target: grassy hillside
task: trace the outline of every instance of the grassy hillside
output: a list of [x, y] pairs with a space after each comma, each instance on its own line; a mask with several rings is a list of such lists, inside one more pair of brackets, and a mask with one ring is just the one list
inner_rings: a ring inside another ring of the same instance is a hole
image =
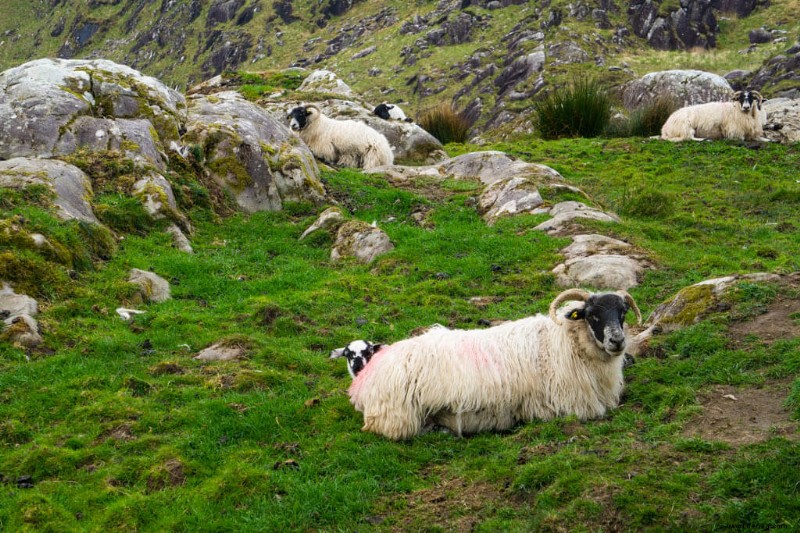
[[[362, 421], [345, 394], [350, 381], [342, 360], [328, 361], [328, 351], [358, 337], [387, 343], [408, 336], [415, 328], [437, 322], [451, 327], [478, 328], [487, 320], [518, 318], [545, 310], [558, 289], [550, 272], [568, 239], [555, 239], [531, 230], [543, 217], [521, 216], [487, 227], [474, 212], [475, 185], [451, 181], [436, 193], [424, 182], [404, 191], [355, 171], [326, 174], [327, 187], [359, 220], [377, 221], [398, 247], [369, 266], [328, 261], [332, 237], [321, 231], [298, 243], [298, 237], [316, 216], [309, 206], [295, 205], [284, 211], [216, 219], [200, 203], [192, 210], [195, 256], [170, 249], [170, 237], [156, 228], [121, 240], [114, 258], [70, 278], [65, 268], [39, 284], [45, 347], [29, 355], [0, 341], [0, 529], [9, 531], [318, 530], [498, 530], [799, 528], [800, 451], [796, 419], [800, 412], [800, 288], [797, 281], [785, 285], [741, 283], [710, 319], [659, 340], [626, 372], [627, 394], [622, 405], [605, 419], [583, 423], [571, 418], [525, 424], [509, 432], [458, 439], [437, 431], [401, 444], [359, 431]], [[529, 161], [551, 165], [601, 204], [622, 214], [622, 224], [593, 226], [648, 251], [657, 266], [632, 293], [645, 314], [685, 285], [711, 277], [761, 271], [788, 273], [800, 270], [798, 146], [763, 145], [755, 149], [732, 142], [676, 144], [630, 138], [551, 141], [528, 139], [498, 147]], [[131, 267], [153, 270], [172, 282], [173, 300], [148, 306], [135, 303], [125, 279]], [[46, 206], [0, 190], [0, 220], [21, 216], [46, 236], [52, 229]], [[246, 349], [246, 359], [232, 362], [201, 362], [191, 358], [200, 349], [220, 340]], [[706, 419], [718, 412], [742, 415], [731, 434], [713, 435]], [[126, 323], [113, 312], [120, 304], [147, 310]], [[427, 211], [426, 228], [413, 223], [412, 212]], [[474, 295], [491, 299], [481, 307], [468, 302]], [[451, 145], [451, 154], [476, 148]]]
[[[372, 103], [388, 100], [405, 102], [411, 116], [460, 94], [459, 107], [480, 96], [485, 110], [494, 109], [498, 96], [493, 80], [515, 58], [536, 48], [541, 42], [533, 38], [513, 47], [505, 36], [518, 25], [537, 32], [550, 11], [557, 10], [565, 15], [561, 25], [543, 29], [545, 48], [561, 43], [574, 43], [589, 55], [584, 62], [570, 63], [548, 57], [543, 77], [549, 87], [566, 84], [577, 76], [593, 76], [611, 86], [651, 71], [672, 68], [698, 68], [722, 74], [733, 69], [756, 70], [764, 60], [782, 52], [800, 37], [800, 24], [797, 20], [798, 0], [775, 0], [742, 20], [727, 14], [718, 15], [721, 31], [716, 49], [658, 53], [632, 34], [621, 41], [614, 39], [615, 28], [628, 26], [625, 4], [607, 12], [612, 29], [597, 29], [591, 17], [581, 20], [569, 14], [574, 2], [554, 0], [545, 8], [533, 2], [490, 11], [473, 5], [466, 9], [439, 10], [439, 2], [357, 2], [341, 15], [325, 15], [325, 3], [309, 0], [286, 2], [242, 2], [229, 19], [212, 10], [212, 2], [187, 1], [167, 3], [142, 0], [68, 2], [6, 0], [0, 27], [0, 70], [43, 56], [102, 57], [125, 63], [182, 90], [223, 70], [278, 70], [299, 62], [310, 68], [330, 68]], [[465, 42], [440, 46], [425, 45], [426, 34], [468, 12], [475, 23]], [[767, 43], [747, 52], [749, 31], [761, 27], [786, 31], [787, 43]], [[402, 26], [417, 17], [427, 21], [424, 31], [403, 34]], [[527, 109], [531, 100], [505, 100], [502, 106], [511, 111]], [[374, 46], [375, 52], [355, 59], [358, 52]], [[676, 4], [664, 2], [660, 9], [667, 14]], [[628, 71], [609, 71], [610, 66], [628, 66]]]

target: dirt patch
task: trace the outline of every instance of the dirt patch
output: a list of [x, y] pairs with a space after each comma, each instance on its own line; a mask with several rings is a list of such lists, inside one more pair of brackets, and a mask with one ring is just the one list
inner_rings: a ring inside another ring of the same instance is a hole
[[761, 442], [778, 435], [794, 440], [800, 440], [800, 436], [797, 432], [798, 424], [790, 419], [790, 412], [782, 406], [788, 395], [792, 380], [768, 383], [760, 388], [740, 388], [724, 385], [717, 385], [699, 396], [704, 411], [692, 419], [684, 428], [683, 435], [687, 437], [697, 437], [707, 440], [721, 441], [736, 446]]
[[[406, 496], [406, 505], [401, 515], [396, 515], [390, 530], [395, 531], [430, 530], [459, 531], [471, 531], [487, 517], [483, 511], [487, 506], [496, 507], [508, 506], [511, 502], [499, 487], [483, 482], [474, 483], [460, 478], [445, 478], [430, 488], [414, 491]], [[380, 516], [366, 518], [368, 523], [375, 525], [381, 524], [385, 518]]]
[[765, 343], [770, 344], [777, 340], [794, 338], [800, 336], [800, 320], [792, 317], [800, 316], [800, 299], [791, 299], [779, 296], [769, 307], [766, 313], [758, 316], [749, 321], [735, 324], [729, 329], [734, 341], [743, 342], [748, 336], [755, 336]]

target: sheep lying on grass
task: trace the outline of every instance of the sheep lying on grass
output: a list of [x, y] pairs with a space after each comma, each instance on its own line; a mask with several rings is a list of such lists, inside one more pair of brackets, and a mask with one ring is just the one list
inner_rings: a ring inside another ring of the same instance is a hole
[[676, 110], [662, 126], [661, 139], [677, 142], [686, 140], [729, 139], [769, 141], [764, 135], [763, 128], [766, 122], [766, 112], [762, 109], [763, 98], [757, 91], [737, 91], [730, 102], [714, 102], [689, 106]]
[[328, 164], [347, 167], [368, 169], [393, 163], [393, 152], [387, 139], [380, 133], [363, 123], [350, 120], [336, 120], [323, 115], [318, 107], [313, 105], [295, 107], [288, 115], [290, 128], [298, 133], [301, 138], [317, 158]]
[[[572, 289], [561, 293], [551, 304], [549, 316], [538, 315], [482, 330], [452, 330], [441, 326], [432, 328], [422, 335], [382, 347], [356, 372], [349, 391], [351, 402], [364, 416], [363, 430], [377, 433], [392, 439], [407, 439], [419, 434], [432, 425], [444, 426], [458, 436], [488, 430], [506, 430], [519, 422], [574, 414], [581, 420], [600, 417], [618, 404], [623, 385], [622, 371], [626, 339], [623, 327], [625, 314], [632, 308], [640, 322], [641, 315], [631, 296], [625, 292], [590, 294], [582, 290]], [[574, 302], [563, 311], [557, 311], [564, 302]]]

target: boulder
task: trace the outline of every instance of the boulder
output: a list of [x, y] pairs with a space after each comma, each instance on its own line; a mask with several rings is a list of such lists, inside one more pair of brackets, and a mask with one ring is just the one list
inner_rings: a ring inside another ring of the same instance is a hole
[[7, 283], [3, 282], [0, 291], [0, 319], [3, 323], [0, 327], [0, 340], [5, 340], [27, 349], [33, 348], [40, 344], [43, 340], [39, 332], [37, 321], [33, 318], [38, 312], [38, 302], [29, 296], [15, 293]]
[[93, 197], [92, 187], [89, 179], [84, 172], [74, 166], [59, 160], [36, 159], [26, 158], [14, 158], [6, 161], [0, 161], [0, 187], [15, 188], [23, 188], [33, 185], [46, 185], [52, 189], [56, 197], [54, 202], [58, 209], [58, 215], [65, 219], [76, 219], [87, 222], [98, 223], [89, 201]]
[[0, 291], [0, 311], [5, 316], [5, 320], [10, 320], [17, 316], [24, 315], [35, 316], [38, 312], [38, 304], [36, 300], [26, 295], [16, 293], [7, 283], [3, 282]]
[[582, 286], [603, 289], [626, 290], [637, 285], [643, 269], [639, 262], [630, 257], [622, 255], [593, 255], [585, 257], [578, 257], [571, 259], [553, 269], [559, 284], [564, 287]]
[[69, 154], [79, 147], [94, 149], [118, 148], [131, 152], [157, 166], [163, 166], [164, 145], [172, 140], [177, 140], [185, 117], [185, 101], [183, 96], [154, 79], [125, 66], [105, 60], [38, 59], [0, 73], [0, 159], [29, 156], [46, 157]]
[[245, 356], [245, 349], [239, 346], [227, 346], [221, 343], [217, 343], [200, 351], [194, 358], [195, 359], [205, 361], [225, 361], [239, 359]]
[[764, 108], [767, 113], [767, 123], [765, 127], [765, 134], [770, 140], [788, 144], [800, 142], [800, 99], [777, 98], [767, 100], [764, 104]]
[[167, 281], [154, 273], [134, 268], [130, 270], [128, 281], [139, 286], [142, 299], [144, 302], [158, 303], [165, 301], [171, 298], [170, 291], [170, 286]]
[[308, 201], [320, 204], [326, 192], [319, 178], [319, 170], [312, 153], [286, 126], [260, 107], [243, 99], [238, 93], [228, 91], [207, 96], [199, 94], [190, 97], [187, 131], [182, 140], [185, 144], [199, 147], [204, 154], [204, 164], [215, 181], [232, 194], [240, 208], [247, 212], [281, 210], [284, 201]]
[[551, 235], [558, 235], [564, 233], [576, 219], [588, 219], [616, 223], [620, 221], [618, 216], [614, 214], [604, 212], [576, 201], [565, 201], [557, 204], [550, 209], [546, 211], [552, 218], [538, 225], [534, 229], [540, 231], [544, 231]]
[[353, 220], [345, 223], [339, 228], [334, 246], [331, 253], [331, 261], [337, 261], [345, 257], [353, 257], [361, 263], [367, 264], [394, 248], [388, 236], [381, 230], [364, 222]]
[[535, 181], [528, 178], [512, 177], [503, 180], [497, 181], [486, 187], [479, 199], [479, 210], [487, 224], [492, 225], [502, 216], [510, 216], [522, 213], [530, 213], [543, 204], [544, 200], [539, 192]]
[[326, 70], [316, 70], [306, 77], [298, 89], [301, 92], [313, 92], [333, 94], [339, 95], [348, 98], [353, 98], [356, 96], [352, 89], [333, 72]]
[[321, 213], [315, 222], [303, 232], [299, 239], [303, 239], [313, 232], [319, 229], [329, 230], [337, 227], [344, 223], [345, 219], [340, 207], [330, 207]]
[[623, 87], [623, 104], [628, 109], [634, 109], [650, 103], [659, 97], [670, 96], [685, 106], [715, 101], [728, 101], [734, 92], [725, 78], [716, 74], [695, 70], [670, 70], [649, 73], [637, 80], [633, 80]]

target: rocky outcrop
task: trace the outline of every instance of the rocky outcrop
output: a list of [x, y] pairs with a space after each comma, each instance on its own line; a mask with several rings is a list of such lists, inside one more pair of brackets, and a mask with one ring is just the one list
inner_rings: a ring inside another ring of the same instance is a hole
[[764, 129], [766, 137], [773, 141], [787, 144], [800, 142], [800, 99], [777, 98], [765, 101], [764, 108], [767, 113], [767, 124]]
[[766, 61], [763, 65], [753, 76], [749, 81], [749, 87], [760, 91], [767, 96], [774, 97], [800, 98], [800, 42], [784, 52]]
[[565, 287], [582, 286], [597, 289], [621, 289], [626, 290], [637, 285], [645, 268], [649, 268], [649, 262], [628, 243], [600, 235], [573, 235], [573, 243], [560, 251], [565, 257], [565, 262], [552, 269], [560, 285]]
[[331, 253], [331, 261], [337, 261], [347, 257], [353, 257], [359, 262], [366, 264], [370, 263], [378, 257], [395, 248], [387, 234], [378, 228], [361, 221], [348, 221], [340, 227], [337, 233], [336, 240]]
[[32, 185], [44, 185], [50, 188], [55, 196], [54, 203], [58, 208], [58, 215], [65, 219], [76, 219], [87, 222], [98, 223], [89, 200], [93, 197], [91, 182], [85, 173], [76, 167], [59, 160], [50, 160], [30, 158], [14, 158], [6, 161], [0, 161], [0, 187], [22, 189]]
[[596, 220], [603, 222], [618, 223], [620, 220], [618, 216], [612, 213], [607, 213], [589, 206], [581, 202], [573, 201], [567, 201], [559, 203], [548, 209], [541, 212], [549, 214], [552, 218], [536, 226], [534, 229], [540, 231], [544, 231], [551, 235], [562, 235], [568, 232], [573, 223], [582, 219]]
[[622, 93], [624, 106], [628, 109], [634, 109], [652, 102], [657, 98], [665, 96], [671, 97], [677, 101], [683, 106], [716, 101], [726, 101], [730, 99], [733, 91], [727, 80], [721, 76], [706, 72], [694, 70], [670, 70], [649, 73], [637, 80], [633, 80], [624, 86]]
[[689, 49], [694, 47], [713, 48], [716, 44], [716, 35], [719, 29], [710, 0], [683, 0], [677, 9], [668, 13], [662, 13], [662, 2], [651, 0], [632, 0], [628, 8], [628, 20], [634, 34], [641, 38], [645, 38], [652, 47], [661, 50], [670, 50]]
[[280, 210], [284, 201], [300, 201], [321, 202], [325, 194], [324, 188], [319, 179], [319, 170], [311, 152], [286, 126], [260, 107], [245, 100], [235, 92], [221, 92], [210, 96], [196, 95], [190, 97], [187, 131], [183, 138], [184, 145], [195, 147], [211, 177], [233, 195], [239, 207], [245, 211]]
[[184, 97], [153, 78], [145, 76], [129, 67], [104, 60], [66, 60], [40, 59], [0, 73], [0, 159], [19, 157], [48, 157], [69, 154], [80, 148], [91, 150], [119, 150], [138, 161], [161, 168], [165, 167], [164, 150], [169, 141], [177, 140], [185, 117]]

